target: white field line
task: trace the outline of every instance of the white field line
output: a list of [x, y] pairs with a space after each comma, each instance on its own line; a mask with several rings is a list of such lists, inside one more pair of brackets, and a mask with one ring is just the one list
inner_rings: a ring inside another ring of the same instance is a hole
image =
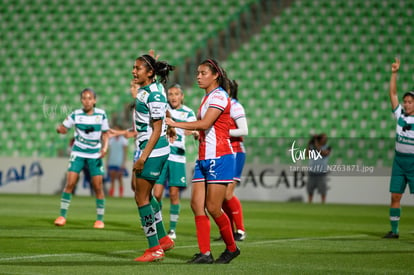
[[[354, 239], [366, 237], [369, 235], [359, 234], [361, 235], [354, 235], [334, 236], [318, 237], [296, 238], [283, 239], [260, 241], [251, 242], [247, 241], [242, 243], [244, 247], [252, 246], [256, 246], [270, 244], [286, 242], [304, 241], [319, 240], [331, 240], [347, 238], [348, 239]], [[65, 254], [43, 254], [39, 255], [23, 256], [4, 258], [0, 258], [0, 262], [10, 261], [25, 260], [37, 259], [41, 258], [64, 257], [69, 257], [91, 255], [95, 255], [92, 253], [69, 253]], [[140, 250], [123, 250], [121, 251], [116, 251], [110, 252], [107, 254], [119, 254], [134, 253]], [[179, 249], [193, 248], [197, 248], [197, 245], [189, 245], [185, 246], [178, 246], [174, 247], [174, 250]], [[211, 245], [212, 246], [224, 245], [222, 242], [212, 242]]]

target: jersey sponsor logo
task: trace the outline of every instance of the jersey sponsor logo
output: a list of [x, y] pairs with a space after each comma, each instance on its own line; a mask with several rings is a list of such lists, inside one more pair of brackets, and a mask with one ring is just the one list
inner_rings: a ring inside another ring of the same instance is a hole
[[154, 97], [155, 100], [157, 101], [161, 101], [160, 96], [160, 94], [156, 94]]
[[224, 101], [225, 99], [225, 97], [223, 95], [219, 94], [214, 94], [212, 98], [213, 99], [217, 99], [221, 101]]

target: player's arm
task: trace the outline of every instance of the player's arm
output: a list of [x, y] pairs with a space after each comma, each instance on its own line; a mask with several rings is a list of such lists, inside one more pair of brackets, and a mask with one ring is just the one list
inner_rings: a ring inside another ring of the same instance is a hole
[[101, 154], [100, 158], [104, 158], [108, 150], [109, 133], [109, 131], [105, 131], [107, 132], [103, 132], [101, 138], [102, 141]]
[[60, 124], [56, 129], [57, 133], [61, 134], [65, 134], [69, 131], [68, 130], [63, 124]]
[[236, 120], [235, 120], [237, 127], [237, 129], [231, 129], [229, 130], [230, 136], [234, 137], [247, 136], [248, 134], [248, 127], [246, 117], [241, 117]]
[[222, 112], [222, 110], [218, 109], [219, 108], [209, 107], [203, 119], [191, 122], [176, 122], [169, 118], [166, 119], [166, 123], [171, 126], [181, 128], [187, 130], [206, 130], [210, 128], [218, 118]]
[[392, 72], [390, 82], [390, 87], [389, 94], [392, 107], [393, 112], [397, 107], [399, 103], [398, 99], [397, 90], [397, 73], [399, 69], [400, 65], [400, 60], [397, 58], [395, 58], [395, 62], [392, 65], [392, 69], [391, 67]]

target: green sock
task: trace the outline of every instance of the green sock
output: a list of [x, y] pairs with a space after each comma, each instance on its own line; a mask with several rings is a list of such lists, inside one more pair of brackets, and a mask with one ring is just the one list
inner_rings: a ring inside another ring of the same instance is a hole
[[390, 208], [390, 220], [392, 231], [393, 233], [398, 234], [399, 232], [399, 222], [401, 214], [401, 208]]
[[155, 197], [152, 197], [150, 202], [152, 207], [154, 211], [154, 216], [156, 227], [157, 232], [158, 236], [158, 239], [160, 239], [166, 236], [167, 234], [163, 223], [161, 209], [160, 211], [160, 206], [158, 202]]
[[105, 199], [96, 199], [96, 204], [97, 220], [98, 220], [103, 222], [104, 218], [105, 204]]
[[141, 223], [148, 241], [149, 247], [150, 248], [154, 247], [159, 245], [159, 241], [157, 235], [157, 231], [154, 220], [154, 213], [153, 209], [150, 204], [148, 204], [141, 207], [138, 207], [138, 211], [141, 219]]
[[66, 218], [68, 209], [70, 205], [71, 201], [72, 195], [71, 193], [62, 192], [61, 198], [60, 215], [60, 216], [64, 216], [62, 217]]
[[171, 204], [170, 209], [170, 230], [174, 230], [175, 232], [177, 224], [179, 216], [180, 210], [180, 204]]

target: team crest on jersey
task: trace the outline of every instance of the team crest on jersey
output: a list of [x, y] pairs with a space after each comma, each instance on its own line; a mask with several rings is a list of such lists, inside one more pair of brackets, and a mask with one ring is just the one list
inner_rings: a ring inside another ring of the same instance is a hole
[[101, 123], [102, 119], [101, 116], [97, 116], [95, 119], [96, 124], [97, 123]]
[[138, 94], [138, 98], [140, 101], [144, 101], [148, 94], [146, 91], [142, 91]]

